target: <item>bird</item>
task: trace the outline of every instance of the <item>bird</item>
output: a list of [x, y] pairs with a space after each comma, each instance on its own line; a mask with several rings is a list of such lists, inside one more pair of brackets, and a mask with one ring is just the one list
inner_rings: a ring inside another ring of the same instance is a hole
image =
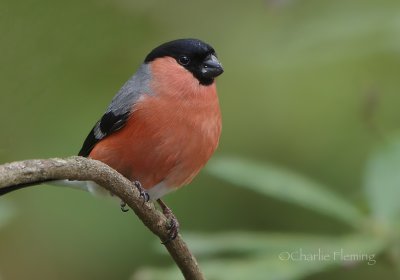
[[[170, 241], [175, 238], [179, 229], [179, 223], [169, 207], [160, 199], [165, 195], [183, 186], [188, 185], [205, 165], [216, 150], [220, 139], [222, 124], [220, 108], [215, 79], [224, 72], [224, 70], [213, 47], [198, 39], [187, 38], [166, 42], [153, 49], [146, 57], [135, 73], [116, 94], [102, 116], [95, 124], [86, 138], [78, 155], [100, 161], [110, 166], [134, 183], [146, 200], [157, 201], [163, 212], [170, 220]], [[103, 189], [95, 187], [90, 190], [97, 191]], [[120, 208], [125, 211], [123, 201]]]

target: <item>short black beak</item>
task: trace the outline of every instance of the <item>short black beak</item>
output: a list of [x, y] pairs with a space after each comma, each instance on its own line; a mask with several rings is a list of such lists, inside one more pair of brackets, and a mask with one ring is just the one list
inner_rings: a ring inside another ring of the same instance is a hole
[[212, 55], [209, 55], [203, 63], [201, 71], [204, 78], [214, 78], [218, 76], [224, 72], [223, 68], [221, 64], [218, 60], [215, 55], [211, 54]]

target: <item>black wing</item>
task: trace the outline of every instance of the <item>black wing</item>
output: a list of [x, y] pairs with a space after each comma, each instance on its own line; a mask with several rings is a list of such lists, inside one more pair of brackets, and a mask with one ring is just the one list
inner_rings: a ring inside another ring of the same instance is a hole
[[89, 134], [85, 140], [81, 149], [78, 155], [81, 156], [87, 157], [90, 153], [95, 145], [101, 140], [112, 133], [122, 128], [125, 124], [129, 116], [129, 112], [122, 114], [116, 115], [112, 112], [108, 112], [103, 115], [100, 121], [98, 121]]

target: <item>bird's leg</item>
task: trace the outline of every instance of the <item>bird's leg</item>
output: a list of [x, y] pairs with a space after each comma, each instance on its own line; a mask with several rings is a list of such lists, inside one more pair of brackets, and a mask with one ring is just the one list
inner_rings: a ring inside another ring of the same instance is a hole
[[[143, 203], [148, 202], [150, 198], [148, 192], [144, 189], [139, 181], [134, 181], [133, 183], [135, 187], [136, 187], [139, 192], [139, 197], [143, 198]], [[126, 212], [130, 210], [126, 207], [127, 203], [121, 200], [120, 204], [121, 210], [122, 212]]]
[[157, 199], [157, 201], [160, 206], [163, 213], [168, 220], [168, 230], [169, 234], [168, 239], [162, 242], [162, 244], [166, 244], [173, 240], [177, 237], [179, 231], [180, 225], [177, 219], [170, 208], [160, 199]]

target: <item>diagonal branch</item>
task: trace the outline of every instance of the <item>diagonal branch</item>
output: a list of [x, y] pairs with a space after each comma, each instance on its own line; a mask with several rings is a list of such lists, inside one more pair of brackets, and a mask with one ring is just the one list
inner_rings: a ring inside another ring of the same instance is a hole
[[[128, 205], [149, 229], [162, 240], [168, 240], [167, 219], [150, 203], [144, 204], [142, 198], [139, 197], [139, 192], [130, 181], [116, 171], [100, 161], [74, 156], [76, 157], [32, 160], [27, 160], [0, 165], [0, 189], [22, 184], [35, 183], [51, 180], [60, 180], [65, 179], [85, 181], [93, 181], [117, 196]], [[205, 279], [194, 257], [179, 234], [176, 239], [165, 244], [168, 251], [184, 275], [185, 279], [196, 280], [201, 280]]]

